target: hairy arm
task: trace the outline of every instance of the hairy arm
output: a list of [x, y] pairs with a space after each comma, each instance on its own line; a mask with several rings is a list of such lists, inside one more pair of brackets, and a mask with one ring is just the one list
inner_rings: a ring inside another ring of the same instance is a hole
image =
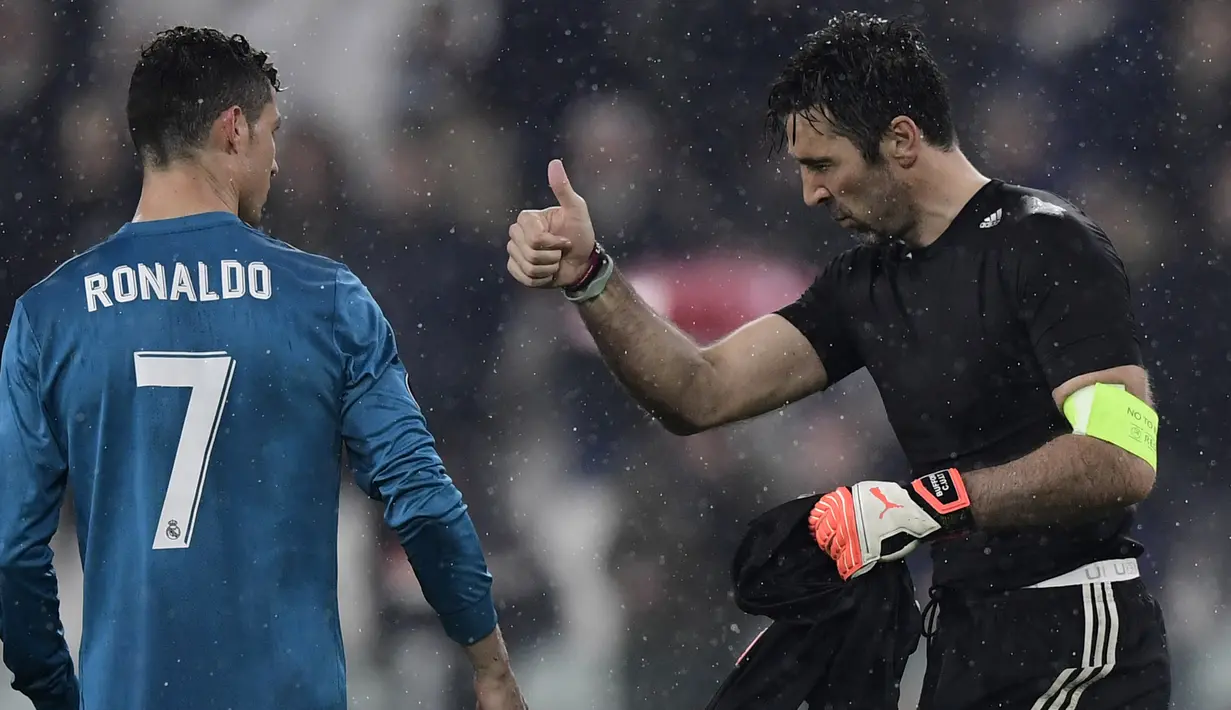
[[[1090, 437], [1066, 433], [1031, 453], [1010, 463], [963, 474], [975, 521], [980, 528], [989, 529], [1083, 522], [1142, 501], [1152, 490], [1155, 480], [1155, 470], [1143, 460], [1112, 444]], [[1133, 395], [1152, 406], [1145, 370], [1136, 366], [1124, 366], [1076, 377], [1055, 390], [1053, 395], [1058, 407], [1074, 392], [1094, 383], [1121, 384]]]
[[710, 347], [701, 347], [666, 319], [655, 313], [636, 293], [617, 269], [600, 296], [580, 306], [580, 312], [605, 361], [638, 402], [671, 432], [686, 435], [759, 415], [823, 389], [827, 384], [826, 370], [807, 338], [784, 318], [773, 313], [751, 322]]
[[[1123, 385], [1128, 392], [1153, 407], [1147, 376], [1136, 340], [1130, 287], [1122, 264], [1109, 238], [1097, 227], [1072, 213], [1036, 200], [1032, 213], [1024, 219], [1022, 235], [1004, 268], [1015, 286], [1020, 317], [1025, 326], [1037, 360], [1051, 388], [1054, 402], [1062, 411], [1065, 400], [1077, 390], [1098, 383]], [[1138, 503], [1152, 491], [1156, 473], [1149, 464], [1117, 446], [1089, 436], [1065, 434], [1021, 458], [1006, 464], [963, 474], [976, 523], [985, 529], [1080, 522]]]

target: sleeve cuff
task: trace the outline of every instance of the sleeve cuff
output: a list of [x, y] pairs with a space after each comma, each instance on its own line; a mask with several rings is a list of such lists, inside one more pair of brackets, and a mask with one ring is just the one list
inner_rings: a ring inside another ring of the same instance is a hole
[[775, 312], [803, 335], [824, 367], [826, 374], [826, 389], [858, 370], [862, 365], [852, 360], [841, 347], [841, 340], [845, 338], [838, 325], [819, 323], [809, 311], [807, 306], [798, 301], [787, 305]]
[[438, 615], [448, 637], [464, 646], [469, 646], [491, 634], [497, 625], [497, 615], [490, 592], [470, 606], [459, 611]]
[[62, 694], [42, 696], [30, 700], [36, 710], [79, 710], [80, 706], [79, 692], [75, 686]]
[[58, 670], [50, 688], [35, 688], [27, 687], [20, 690], [31, 702], [35, 710], [80, 710], [80, 687], [70, 662], [70, 666]]

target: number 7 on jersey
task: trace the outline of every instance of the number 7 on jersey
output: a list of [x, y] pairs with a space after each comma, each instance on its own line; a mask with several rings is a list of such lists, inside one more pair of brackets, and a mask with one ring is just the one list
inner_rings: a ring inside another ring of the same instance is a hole
[[133, 354], [137, 387], [167, 387], [190, 388], [190, 395], [153, 543], [153, 549], [180, 549], [189, 547], [211, 454], [234, 372], [234, 359], [224, 352], [138, 352]]

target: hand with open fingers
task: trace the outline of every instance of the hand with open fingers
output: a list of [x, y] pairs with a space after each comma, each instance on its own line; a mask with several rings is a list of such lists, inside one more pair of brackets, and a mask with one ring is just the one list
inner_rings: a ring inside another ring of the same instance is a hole
[[510, 228], [507, 249], [509, 256], [507, 267], [511, 275], [522, 284], [535, 288], [567, 287], [575, 284], [585, 276], [591, 265], [591, 256], [595, 248], [595, 235], [585, 200], [573, 190], [561, 160], [552, 160], [548, 167], [548, 181], [559, 205], [539, 210], [523, 210]]
[[850, 487], [842, 487], [819, 498], [809, 517], [809, 526], [819, 546], [836, 562], [840, 576], [848, 580], [872, 569], [878, 561], [902, 560], [919, 545], [943, 535], [963, 533], [973, 526], [969, 499], [963, 481], [955, 468], [926, 475], [906, 486], [884, 481], [865, 481]]

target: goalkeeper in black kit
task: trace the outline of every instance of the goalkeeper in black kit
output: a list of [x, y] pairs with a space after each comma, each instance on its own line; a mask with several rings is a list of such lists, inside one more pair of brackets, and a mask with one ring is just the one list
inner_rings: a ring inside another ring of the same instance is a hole
[[557, 160], [547, 170], [559, 206], [521, 213], [510, 229], [508, 271], [527, 287], [558, 287], [578, 309], [611, 369], [643, 406], [674, 433], [689, 434], [760, 415], [824, 389], [865, 367], [880, 389], [890, 422], [911, 464], [913, 481], [891, 482], [897, 472], [825, 494], [809, 516], [813, 534], [847, 580], [929, 542], [934, 565], [928, 660], [921, 710], [1164, 710], [1169, 705], [1170, 673], [1162, 614], [1137, 573], [1143, 546], [1128, 537], [1135, 507], [1155, 486], [1157, 419], [1140, 353], [1125, 270], [1105, 232], [1072, 204], [1052, 194], [984, 177], [958, 146], [944, 77], [913, 25], [846, 12], [808, 39], [770, 88], [770, 135], [798, 164], [805, 203], [826, 208], [840, 225], [859, 234], [860, 244], [834, 259], [799, 300], [701, 348], [644, 304], [597, 241], [586, 207]]

